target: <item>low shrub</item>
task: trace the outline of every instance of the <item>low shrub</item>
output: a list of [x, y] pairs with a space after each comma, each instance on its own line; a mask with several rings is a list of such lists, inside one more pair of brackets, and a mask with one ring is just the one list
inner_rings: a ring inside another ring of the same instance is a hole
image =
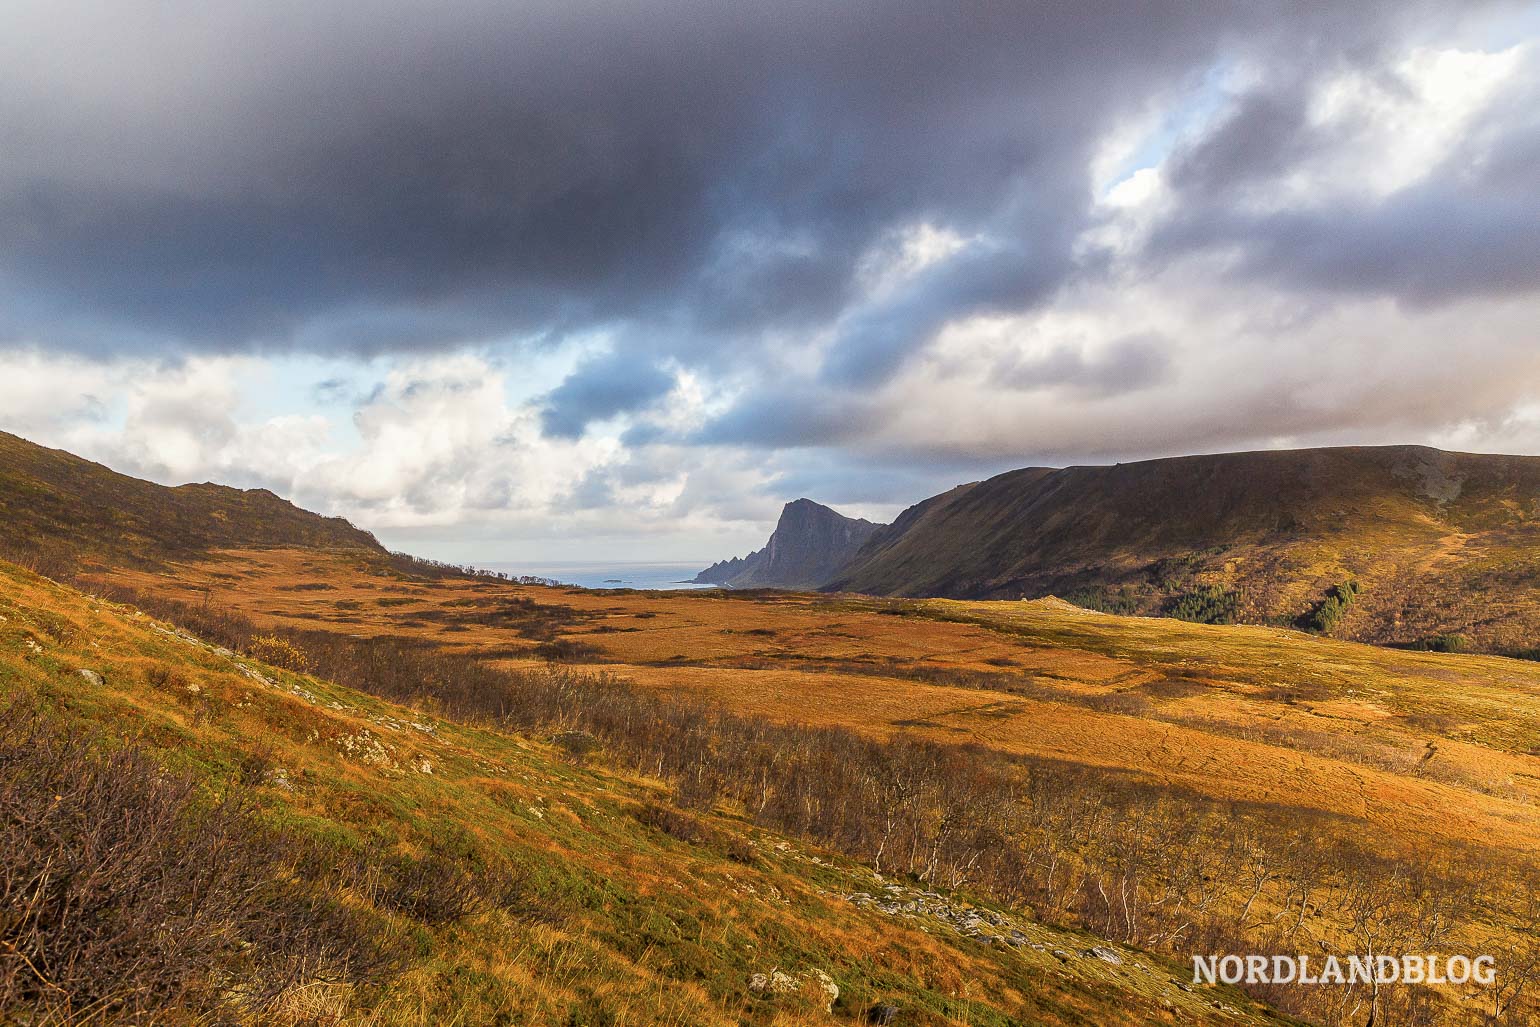
[[485, 896], [480, 881], [467, 870], [462, 861], [447, 853], [433, 851], [422, 857], [400, 855], [384, 858], [384, 885], [375, 900], [385, 907], [407, 914], [429, 926], [439, 926], [465, 918], [484, 906]]
[[755, 847], [746, 839], [720, 831], [687, 812], [658, 803], [647, 803], [632, 809], [632, 814], [639, 823], [675, 839], [690, 844], [713, 849], [740, 863], [751, 864], [757, 859]]
[[1346, 615], [1349, 608], [1361, 592], [1359, 584], [1353, 580], [1331, 586], [1328, 590], [1326, 597], [1302, 618], [1299, 626], [1306, 630], [1320, 634], [1329, 634], [1337, 628]]
[[305, 652], [288, 639], [274, 635], [259, 635], [251, 638], [244, 649], [247, 656], [271, 665], [299, 673], [309, 673], [312, 664]]
[[389, 959], [377, 923], [332, 902], [300, 870], [304, 843], [262, 826], [242, 787], [232, 787], [217, 802], [204, 799], [190, 779], [169, 774], [134, 747], [105, 752], [89, 738], [61, 727], [23, 700], [12, 700], [0, 713], [0, 1011], [32, 1010], [27, 1022], [75, 1022], [83, 1018], [128, 1022], [221, 1021], [236, 1009], [260, 1010], [291, 988], [321, 978], [362, 983], [388, 971]]
[[1176, 596], [1168, 603], [1166, 614], [1176, 619], [1205, 624], [1234, 624], [1237, 616], [1238, 593], [1213, 585], [1200, 585]]
[[164, 663], [157, 663], [148, 667], [145, 671], [145, 678], [154, 687], [163, 689], [184, 688], [188, 682], [185, 675], [173, 665]]
[[1416, 647], [1423, 650], [1440, 653], [1459, 653], [1467, 650], [1468, 644], [1467, 636], [1457, 633], [1444, 633], [1425, 640]]
[[551, 741], [564, 755], [575, 762], [584, 763], [594, 754], [603, 749], [603, 743], [588, 731], [572, 730], [561, 732], [552, 737]]
[[571, 639], [557, 639], [537, 644], [531, 652], [539, 658], [555, 662], [570, 662], [586, 659], [600, 654], [600, 650], [591, 644]]

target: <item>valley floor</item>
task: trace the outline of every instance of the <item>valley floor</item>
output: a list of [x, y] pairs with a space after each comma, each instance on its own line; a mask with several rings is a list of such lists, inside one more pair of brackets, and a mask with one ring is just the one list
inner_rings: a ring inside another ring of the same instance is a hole
[[[6, 923], [0, 962], [0, 1009], [33, 1023], [246, 1021], [251, 1023], [710, 1024], [863, 1022], [890, 1006], [901, 1024], [1103, 1024], [1279, 1022], [1233, 989], [1190, 988], [1184, 966], [989, 903], [881, 876], [837, 854], [762, 830], [731, 812], [673, 810], [661, 782], [576, 758], [570, 747], [396, 704], [238, 653], [116, 602], [97, 599], [0, 563], [0, 763], [9, 768], [0, 799], [15, 816], [0, 833], [4, 909], [33, 911]], [[204, 934], [230, 941], [203, 955], [221, 976], [210, 984], [205, 964], [168, 970], [135, 948], [85, 951], [71, 941], [83, 915], [132, 926], [141, 898], [49, 870], [59, 856], [86, 858], [100, 836], [103, 780], [134, 822], [175, 779], [195, 787], [178, 816], [255, 818], [246, 834], [221, 828], [214, 863], [188, 866], [185, 848], [145, 852], [121, 837], [115, 851], [136, 853], [131, 864], [110, 867], [109, 881], [215, 882], [220, 863], [270, 865], [275, 882], [245, 881], [224, 920], [192, 910], [199, 896], [170, 893], [162, 922], [177, 932], [156, 953]], [[312, 929], [323, 906], [344, 925], [297, 968], [288, 953], [251, 941], [252, 917], [277, 918], [265, 937]], [[152, 760], [174, 776], [90, 777], [114, 753]], [[39, 851], [25, 811], [37, 806], [54, 822], [55, 842]], [[321, 590], [288, 587], [338, 580], [340, 567], [318, 567], [315, 578], [288, 578], [283, 595], [312, 596]], [[27, 897], [60, 887], [60, 906], [29, 907]], [[246, 852], [273, 831], [284, 856]], [[276, 974], [290, 982], [258, 1005], [259, 986]], [[291, 924], [294, 900], [310, 911]]]
[[[514, 671], [551, 662], [670, 697], [706, 702], [731, 714], [784, 724], [849, 730], [877, 740], [914, 739], [986, 751], [1044, 773], [1077, 775], [1094, 790], [1115, 787], [1149, 805], [1231, 817], [1244, 838], [1259, 824], [1257, 885], [1236, 930], [1278, 944], [1280, 923], [1314, 924], [1313, 944], [1347, 952], [1365, 923], [1346, 912], [1354, 883], [1321, 884], [1319, 905], [1304, 871], [1290, 872], [1276, 849], [1310, 837], [1323, 852], [1339, 844], [1388, 861], [1393, 879], [1434, 874], [1451, 893], [1444, 945], [1508, 944], [1516, 977], [1488, 995], [1445, 993], [1440, 1017], [1455, 1022], [1516, 1022], [1535, 962], [1533, 904], [1524, 905], [1540, 832], [1540, 665], [1502, 658], [1393, 651], [1263, 627], [1222, 627], [1092, 613], [1052, 599], [1024, 602], [912, 601], [779, 593], [627, 593], [522, 585], [491, 580], [407, 575], [346, 555], [280, 549], [225, 552], [162, 572], [112, 572], [100, 584], [147, 597], [238, 613], [268, 631], [364, 638], [397, 638]], [[1160, 932], [1129, 923], [1127, 938], [1153, 944]], [[1334, 921], [1320, 912], [1333, 901], [1343, 915]], [[1177, 955], [1202, 948], [1166, 942]]]
[[1495, 657], [1415, 653], [1319, 639], [1297, 631], [1103, 615], [1053, 600], [1018, 602], [897, 601], [780, 593], [622, 593], [458, 580], [405, 582], [301, 550], [233, 553], [167, 574], [117, 573], [109, 583], [185, 601], [226, 606], [267, 627], [399, 636], [517, 666], [553, 656], [573, 665], [593, 665], [650, 689], [709, 698], [737, 711], [793, 721], [842, 726], [887, 737], [897, 732], [944, 741], [974, 741], [1012, 754], [1122, 771], [1222, 798], [1291, 805], [1357, 819], [1388, 838], [1414, 842], [1430, 835], [1534, 852], [1540, 845], [1540, 664]]

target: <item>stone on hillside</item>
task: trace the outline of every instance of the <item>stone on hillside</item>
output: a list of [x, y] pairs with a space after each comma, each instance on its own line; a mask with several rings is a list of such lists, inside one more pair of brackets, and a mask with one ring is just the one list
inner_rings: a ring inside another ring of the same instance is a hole
[[91, 685], [97, 687], [102, 687], [106, 683], [104, 677], [97, 671], [85, 668], [79, 668], [76, 672], [77, 675]]
[[826, 1013], [832, 1011], [833, 1004], [838, 1000], [840, 992], [838, 985], [827, 973], [817, 968], [806, 971], [799, 976], [816, 987], [824, 999], [823, 1008]]
[[755, 973], [749, 977], [749, 989], [754, 992], [766, 995], [777, 995], [793, 993], [798, 990], [799, 986], [797, 981], [793, 976], [778, 969], [774, 969], [768, 973]]
[[1123, 961], [1120, 955], [1114, 950], [1100, 946], [1095, 946], [1086, 952], [1086, 955], [1093, 957], [1114, 965], [1121, 965]]
[[264, 783], [279, 790], [291, 792], [296, 790], [288, 775], [286, 768], [279, 766], [269, 770], [264, 777]]
[[830, 1012], [840, 993], [837, 983], [825, 971], [815, 968], [803, 971], [794, 976], [777, 968], [765, 973], [756, 973], [749, 976], [748, 985], [750, 991], [762, 997], [782, 996], [802, 993], [817, 1003], [824, 1012]]

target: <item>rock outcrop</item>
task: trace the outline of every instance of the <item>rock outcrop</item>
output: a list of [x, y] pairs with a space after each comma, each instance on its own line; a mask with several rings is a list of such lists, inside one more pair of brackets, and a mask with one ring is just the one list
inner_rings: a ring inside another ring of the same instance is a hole
[[787, 504], [783, 509], [776, 528], [765, 547], [747, 556], [720, 562], [703, 571], [693, 580], [697, 583], [721, 585], [732, 588], [817, 589], [834, 578], [881, 526], [869, 521], [846, 517], [831, 509], [804, 498]]

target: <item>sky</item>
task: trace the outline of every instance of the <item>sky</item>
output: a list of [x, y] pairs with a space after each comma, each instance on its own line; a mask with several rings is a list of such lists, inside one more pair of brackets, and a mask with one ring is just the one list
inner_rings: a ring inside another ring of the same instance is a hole
[[165, 484], [207, 480], [269, 490], [373, 530], [391, 547], [458, 563], [713, 560], [762, 545], [783, 503], [802, 495], [877, 521], [945, 488], [1005, 470], [1259, 448], [1412, 442], [1473, 451], [1540, 452], [1540, 4], [1481, 0], [1127, 0], [1123, 2], [567, 0], [223, 0], [8, 0], [0, 9], [0, 428]]

